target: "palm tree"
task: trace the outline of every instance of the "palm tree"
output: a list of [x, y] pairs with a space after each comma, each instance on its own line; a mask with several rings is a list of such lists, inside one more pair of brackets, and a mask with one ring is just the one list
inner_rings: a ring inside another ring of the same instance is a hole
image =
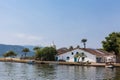
[[87, 39], [82, 39], [81, 42], [83, 43], [84, 47], [85, 49], [86, 47], [86, 45]]
[[87, 57], [84, 53], [78, 53], [78, 52], [73, 56], [78, 59], [78, 63], [81, 57], [83, 63], [84, 60], [86, 56]]
[[74, 58], [75, 58], [79, 59], [77, 61], [79, 62], [80, 57], [81, 59], [81, 54], [77, 52], [74, 56]]
[[13, 51], [11, 50], [3, 54], [4, 57], [13, 57], [18, 55]]
[[29, 52], [30, 52], [29, 48], [25, 48], [21, 51], [24, 52], [25, 57], [27, 56], [25, 55]]
[[37, 46], [32, 49], [35, 51], [39, 49], [41, 49], [41, 47]]

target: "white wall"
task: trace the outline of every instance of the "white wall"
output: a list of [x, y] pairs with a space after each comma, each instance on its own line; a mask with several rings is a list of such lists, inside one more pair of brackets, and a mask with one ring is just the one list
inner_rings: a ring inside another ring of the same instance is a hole
[[[91, 54], [92, 53], [89, 53], [83, 50], [77, 49], [70, 51], [57, 56], [59, 61], [61, 59], [66, 61], [69, 62], [74, 62], [74, 56], [77, 52], [82, 53], [83, 53], [87, 56], [84, 60], [85, 63], [87, 61], [92, 62], [96, 62], [96, 56]], [[67, 58], [68, 57], [71, 59], [67, 60]], [[81, 57], [79, 61], [83, 61], [81, 59]], [[72, 56], [72, 51], [74, 54]]]
[[116, 56], [112, 55], [111, 56], [107, 56], [105, 57], [106, 59], [105, 63], [106, 62], [116, 62]]

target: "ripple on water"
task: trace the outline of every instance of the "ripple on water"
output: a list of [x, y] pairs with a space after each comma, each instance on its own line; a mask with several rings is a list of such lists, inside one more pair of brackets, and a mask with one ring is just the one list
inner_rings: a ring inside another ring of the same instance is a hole
[[0, 78], [3, 80], [106, 80], [104, 79], [109, 80], [107, 79], [114, 80], [120, 80], [120, 68], [114, 68], [113, 70], [108, 68], [100, 67], [90, 67], [74, 66], [58, 65], [46, 65], [44, 64], [40, 65], [42, 64], [37, 65], [39, 64], [32, 65], [21, 63], [2, 62], [0, 62]]

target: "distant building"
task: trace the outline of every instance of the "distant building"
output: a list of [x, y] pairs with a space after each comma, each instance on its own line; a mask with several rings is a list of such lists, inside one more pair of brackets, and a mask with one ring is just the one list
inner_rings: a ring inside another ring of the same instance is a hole
[[[61, 61], [72, 62], [82, 62], [80, 61], [84, 62], [88, 62], [87, 61], [91, 62], [95, 62], [99, 63], [104, 62], [116, 62], [116, 56], [115, 55], [102, 50], [93, 49], [87, 48], [75, 48], [71, 50], [66, 48], [62, 48], [57, 50], [58, 52], [58, 54], [56, 56], [56, 60], [58, 61], [63, 60]], [[78, 56], [80, 55], [85, 55], [83, 56]]]

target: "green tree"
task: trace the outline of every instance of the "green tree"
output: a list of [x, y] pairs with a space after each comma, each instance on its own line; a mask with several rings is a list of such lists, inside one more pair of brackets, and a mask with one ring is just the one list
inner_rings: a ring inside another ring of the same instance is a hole
[[55, 56], [57, 53], [56, 49], [52, 47], [47, 47], [39, 49], [36, 51], [36, 58], [39, 58], [40, 60], [53, 61], [55, 60]]
[[83, 53], [78, 53], [78, 52], [73, 56], [78, 59], [78, 63], [81, 57], [82, 62], [81, 60], [82, 63], [87, 56]]
[[37, 46], [36, 46], [32, 49], [35, 51], [39, 49], [41, 49], [41, 47]]
[[27, 53], [30, 52], [29, 48], [25, 48], [21, 51], [24, 52], [24, 56], [26, 57]]
[[42, 49], [38, 49], [36, 50], [35, 51], [35, 58], [41, 60], [42, 60], [42, 56], [43, 58], [42, 54], [43, 55], [42, 53]]
[[41, 53], [40, 55], [41, 51], [41, 47], [37, 46], [36, 45], [33, 49], [35, 53], [35, 57], [36, 59], [40, 59], [41, 61]]
[[81, 42], [83, 43], [84, 47], [85, 49], [86, 47], [86, 45], [87, 39], [82, 39]]
[[81, 54], [80, 53], [76, 53], [74, 56], [74, 58], [77, 58], [78, 63], [80, 58], [81, 58]]
[[114, 55], [120, 55], [120, 32], [114, 32], [110, 34], [108, 35], [110, 36], [105, 37], [105, 39], [106, 40], [102, 41], [103, 49], [109, 52], [112, 52], [116, 54]]
[[103, 49], [107, 51], [115, 54], [117, 59], [117, 62], [120, 62], [120, 32], [113, 32], [111, 33], [106, 37], [105, 38], [104, 42], [103, 40], [102, 43]]
[[3, 54], [4, 57], [13, 57], [18, 55], [13, 51], [11, 50]]

